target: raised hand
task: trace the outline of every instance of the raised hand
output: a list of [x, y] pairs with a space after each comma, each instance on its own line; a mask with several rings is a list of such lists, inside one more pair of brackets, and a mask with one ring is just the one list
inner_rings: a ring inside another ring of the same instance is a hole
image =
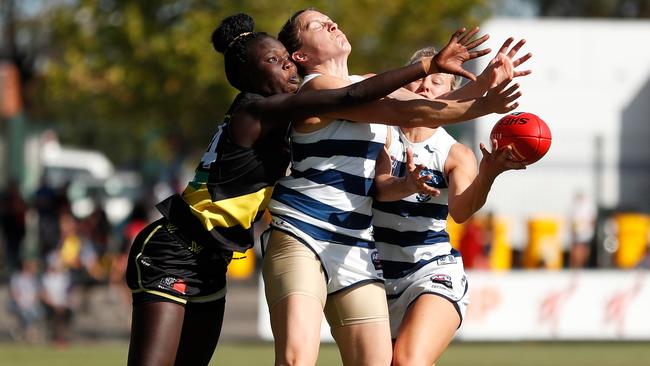
[[484, 55], [490, 53], [490, 49], [474, 51], [470, 51], [485, 42], [490, 37], [487, 34], [475, 40], [471, 40], [474, 35], [478, 32], [479, 28], [476, 27], [466, 33], [466, 29], [462, 28], [456, 31], [452, 36], [448, 44], [437, 53], [433, 58], [432, 62], [436, 68], [430, 68], [431, 73], [438, 72], [459, 75], [471, 80], [476, 80], [475, 75], [468, 71], [462, 68], [462, 64], [467, 61]]
[[494, 58], [490, 62], [488, 66], [477, 78], [486, 80], [485, 83], [491, 88], [506, 80], [528, 75], [533, 71], [531, 70], [515, 70], [519, 66], [528, 60], [533, 56], [530, 52], [523, 56], [515, 60], [514, 58], [517, 53], [525, 43], [525, 39], [519, 40], [509, 51], [508, 49], [514, 40], [511, 36], [503, 44]]
[[515, 161], [511, 145], [499, 148], [497, 139], [491, 139], [492, 148], [492, 152], [489, 152], [484, 144], [480, 142], [480, 149], [482, 154], [482, 158], [479, 167], [479, 174], [486, 174], [493, 179], [503, 172], [509, 170], [517, 170], [526, 169], [526, 163]]
[[428, 185], [427, 181], [432, 180], [431, 176], [426, 174], [422, 175], [425, 166], [421, 164], [415, 164], [411, 148], [409, 147], [406, 152], [407, 156], [407, 171], [405, 184], [408, 186], [408, 190], [413, 193], [418, 193], [427, 194], [431, 196], [436, 197], [440, 195], [440, 191]]
[[488, 90], [486, 96], [482, 97], [483, 101], [488, 104], [488, 108], [491, 112], [500, 114], [507, 113], [517, 108], [520, 105], [514, 101], [522, 95], [521, 91], [517, 91], [520, 85], [516, 83], [506, 88], [511, 80], [509, 79], [502, 82], [496, 86]]

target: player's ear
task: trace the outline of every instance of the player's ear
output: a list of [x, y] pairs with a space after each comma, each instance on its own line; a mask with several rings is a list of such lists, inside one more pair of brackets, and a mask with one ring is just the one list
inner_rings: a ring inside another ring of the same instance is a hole
[[299, 51], [296, 51], [291, 54], [292, 60], [299, 63], [303, 63], [309, 60], [309, 57], [307, 53]]

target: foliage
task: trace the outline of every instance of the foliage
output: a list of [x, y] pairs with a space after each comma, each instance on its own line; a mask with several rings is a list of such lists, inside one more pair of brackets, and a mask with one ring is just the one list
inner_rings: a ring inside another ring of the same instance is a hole
[[258, 29], [275, 35], [289, 16], [295, 11], [313, 5], [338, 21], [352, 43], [351, 71], [358, 73], [374, 72], [401, 65], [416, 49], [429, 44], [442, 44], [457, 27], [478, 25], [488, 14], [485, 0], [462, 0], [438, 2], [365, 0], [350, 2], [340, 0], [288, 1], [279, 6], [277, 1], [265, 0], [215, 1], [181, 0], [79, 0], [75, 2], [69, 1], [49, 10], [46, 18], [49, 37], [49, 51], [40, 76], [32, 87], [30, 116], [35, 120], [56, 121], [56, 127], [65, 140], [102, 149], [121, 162], [154, 156], [169, 162], [177, 152], [159, 143], [164, 135], [173, 138], [177, 146], [192, 146], [202, 149], [236, 92], [228, 83], [223, 72], [222, 57], [211, 48], [210, 35], [221, 19], [237, 12], [247, 12], [255, 18]]

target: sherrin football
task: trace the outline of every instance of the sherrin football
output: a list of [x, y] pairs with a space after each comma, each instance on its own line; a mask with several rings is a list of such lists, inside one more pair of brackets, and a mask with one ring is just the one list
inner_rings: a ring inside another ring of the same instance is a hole
[[526, 112], [515, 112], [502, 117], [491, 130], [490, 139], [497, 139], [499, 149], [511, 144], [513, 152], [514, 159], [528, 164], [532, 164], [542, 158], [548, 151], [551, 145], [552, 138], [550, 130], [547, 124], [535, 114]]

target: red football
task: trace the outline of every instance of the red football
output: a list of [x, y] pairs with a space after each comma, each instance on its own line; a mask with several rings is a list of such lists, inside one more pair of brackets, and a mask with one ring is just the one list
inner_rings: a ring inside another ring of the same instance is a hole
[[498, 121], [491, 131], [490, 138], [498, 141], [499, 148], [511, 145], [513, 149], [515, 160], [524, 162], [528, 164], [534, 163], [543, 157], [548, 151], [550, 147], [552, 139], [550, 130], [546, 123], [535, 114], [524, 112], [515, 112], [505, 116]]

